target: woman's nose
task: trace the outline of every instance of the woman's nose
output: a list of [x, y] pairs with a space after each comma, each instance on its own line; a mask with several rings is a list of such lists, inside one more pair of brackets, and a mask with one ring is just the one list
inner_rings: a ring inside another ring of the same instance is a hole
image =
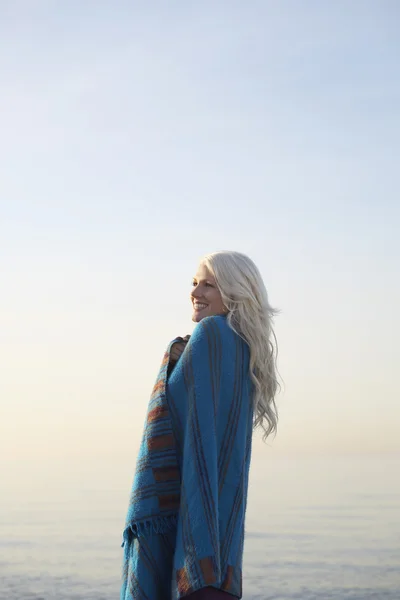
[[197, 286], [191, 293], [191, 297], [193, 298], [197, 298], [201, 297], [201, 291]]

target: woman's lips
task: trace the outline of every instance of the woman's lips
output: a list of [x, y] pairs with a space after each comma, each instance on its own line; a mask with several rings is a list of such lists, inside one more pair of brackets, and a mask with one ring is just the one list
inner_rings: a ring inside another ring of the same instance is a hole
[[203, 310], [208, 307], [208, 304], [198, 303], [199, 304], [195, 303], [193, 305], [195, 311], [199, 311]]

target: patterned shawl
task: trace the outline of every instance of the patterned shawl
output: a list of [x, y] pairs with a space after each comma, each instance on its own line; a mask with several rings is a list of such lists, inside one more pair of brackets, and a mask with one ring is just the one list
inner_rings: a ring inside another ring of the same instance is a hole
[[171, 598], [178, 599], [206, 586], [211, 586], [227, 591], [238, 598], [242, 598], [242, 565], [245, 517], [251, 449], [253, 418], [251, 399], [252, 386], [249, 374], [249, 350], [247, 345], [229, 326], [225, 316], [206, 317], [197, 324], [183, 353], [167, 381], [169, 358], [171, 345], [183, 338], [175, 338], [168, 346], [151, 396], [131, 494], [122, 545], [126, 547], [133, 539], [176, 530], [176, 536], [171, 588]]

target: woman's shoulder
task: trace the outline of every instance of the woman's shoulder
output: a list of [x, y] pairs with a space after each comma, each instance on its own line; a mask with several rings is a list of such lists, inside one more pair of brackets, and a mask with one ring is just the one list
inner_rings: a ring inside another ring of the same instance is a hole
[[227, 322], [227, 318], [223, 315], [213, 315], [205, 317], [200, 321], [196, 325], [191, 336], [191, 339], [204, 338], [208, 337], [213, 334], [219, 333], [224, 334], [227, 332], [232, 331]]
[[243, 342], [240, 337], [230, 326], [227, 320], [227, 317], [223, 315], [212, 315], [204, 318], [196, 325], [190, 337], [190, 346], [204, 346], [217, 343], [218, 345], [227, 346], [231, 346]]

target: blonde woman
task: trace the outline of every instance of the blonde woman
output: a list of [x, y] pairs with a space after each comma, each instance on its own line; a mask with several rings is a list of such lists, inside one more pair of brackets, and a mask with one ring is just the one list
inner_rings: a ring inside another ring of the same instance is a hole
[[193, 308], [192, 320], [197, 323], [191, 336], [179, 337], [169, 343], [150, 400], [123, 537], [124, 561], [120, 599], [125, 600], [226, 600], [242, 597], [242, 568], [245, 518], [253, 429], [261, 427], [265, 438], [277, 430], [276, 392], [278, 385], [276, 374], [276, 341], [272, 324], [275, 310], [270, 306], [266, 289], [258, 269], [250, 258], [240, 252], [217, 252], [203, 257], [193, 279], [190, 297]]

